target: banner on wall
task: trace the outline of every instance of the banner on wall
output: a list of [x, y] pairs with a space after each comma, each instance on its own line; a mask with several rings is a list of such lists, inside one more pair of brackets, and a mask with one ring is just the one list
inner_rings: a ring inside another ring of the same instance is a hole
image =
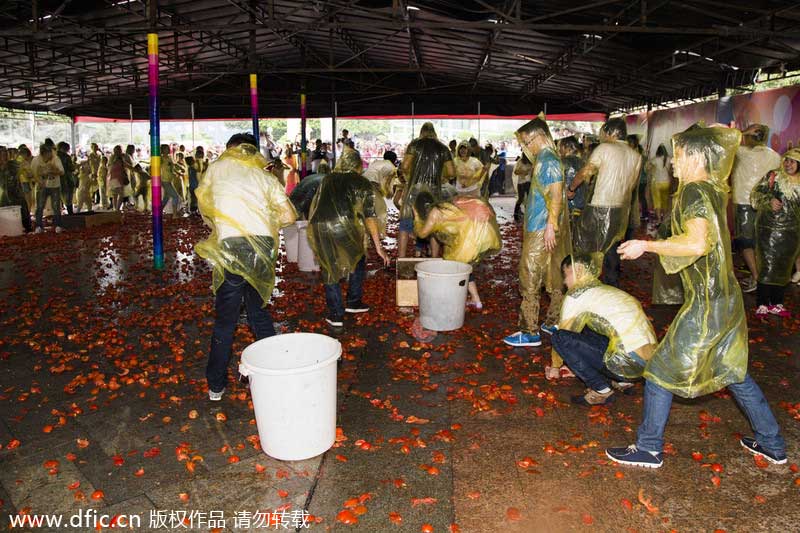
[[638, 135], [647, 153], [652, 157], [660, 144], [664, 144], [671, 153], [671, 144], [670, 139], [673, 134], [684, 130], [696, 122], [730, 124], [740, 129], [744, 129], [753, 124], [764, 124], [770, 128], [769, 145], [779, 153], [783, 153], [790, 147], [800, 146], [800, 85], [728, 97], [720, 99], [669, 109], [626, 116], [626, 121], [629, 133]]

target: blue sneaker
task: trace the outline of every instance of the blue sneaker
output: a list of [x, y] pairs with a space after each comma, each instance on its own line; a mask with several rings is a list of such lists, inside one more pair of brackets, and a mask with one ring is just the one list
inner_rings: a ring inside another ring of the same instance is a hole
[[536, 347], [542, 344], [540, 336], [537, 334], [524, 333], [524, 332], [519, 331], [504, 338], [503, 341], [508, 345], [515, 347]]
[[773, 464], [784, 464], [788, 461], [785, 453], [777, 454], [766, 450], [751, 437], [743, 437], [740, 441], [741, 445], [750, 452], [755, 455], [760, 455]]
[[549, 326], [543, 323], [540, 328], [541, 331], [547, 334], [552, 336], [554, 332], [558, 330], [558, 326], [556, 325]]
[[654, 454], [648, 451], [638, 450], [637, 445], [631, 445], [625, 448], [610, 448], [606, 449], [606, 456], [616, 463], [633, 466], [637, 466], [647, 468], [658, 468], [662, 466], [663, 462], [663, 453]]

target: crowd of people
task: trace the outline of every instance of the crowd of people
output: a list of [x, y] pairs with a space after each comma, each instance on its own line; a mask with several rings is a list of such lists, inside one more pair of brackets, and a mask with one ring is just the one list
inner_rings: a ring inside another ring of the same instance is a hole
[[[742, 447], [775, 463], [786, 462], [784, 439], [762, 393], [747, 372], [748, 344], [743, 292], [757, 291], [756, 316], [790, 316], [783, 299], [800, 254], [800, 150], [790, 150], [782, 157], [765, 146], [769, 129], [759, 124], [742, 131], [730, 127], [696, 125], [673, 136], [671, 150], [661, 144], [649, 161], [637, 135], [628, 135], [624, 118], [608, 119], [597, 138], [553, 137], [545, 117], [538, 116], [515, 131], [522, 154], [513, 171], [518, 197], [513, 216], [521, 227], [522, 245], [519, 260], [519, 331], [497, 340], [515, 348], [541, 346], [543, 333], [551, 337], [553, 351], [544, 376], [553, 380], [577, 376], [588, 388], [572, 401], [587, 406], [605, 405], [640, 379], [644, 379], [644, 417], [633, 446], [606, 449], [610, 460], [655, 469], [663, 463], [663, 436], [673, 396], [693, 398], [728, 388], [749, 419], [756, 438], [742, 437]], [[364, 296], [365, 261], [370, 245], [387, 266], [391, 260], [381, 241], [386, 231], [387, 206], [399, 210], [397, 257], [428, 255], [475, 265], [502, 249], [502, 239], [490, 196], [505, 190], [505, 146], [482, 148], [475, 138], [443, 144], [431, 123], [424, 123], [415, 139], [398, 154], [384, 145], [382, 156], [367, 165], [345, 130], [334, 148], [317, 140], [308, 162], [312, 173], [305, 176], [293, 146], [260, 145], [251, 134], [236, 134], [213, 162], [199, 146], [191, 155], [182, 147], [161, 146], [163, 197], [176, 214], [200, 214], [213, 231], [195, 250], [212, 263], [217, 315], [207, 370], [210, 400], [221, 400], [226, 384], [233, 332], [243, 303], [256, 339], [276, 333], [266, 304], [272, 296], [281, 230], [301, 218], [307, 221], [309, 242], [321, 267], [329, 326], [342, 328], [347, 314], [369, 312]], [[29, 206], [35, 205], [36, 232], [43, 230], [42, 210], [49, 199], [57, 232], [63, 204], [68, 213], [88, 208], [120, 209], [141, 199], [146, 209], [149, 175], [132, 146], [117, 146], [107, 155], [94, 145], [84, 161], [75, 161], [67, 144], [44, 143], [35, 158], [25, 145], [11, 152], [0, 146], [3, 205], [21, 205], [23, 223], [31, 227]], [[621, 261], [637, 259], [647, 253], [655, 254], [654, 295], [669, 284], [681, 306], [665, 336], [659, 341], [639, 301], [619, 288]], [[741, 254], [749, 274], [740, 287], [733, 267], [733, 247]], [[473, 272], [467, 305], [480, 310], [483, 306]], [[727, 225], [730, 191], [735, 222], [733, 237]], [[547, 293], [547, 312], [541, 317], [542, 291]], [[348, 279], [347, 293], [343, 299], [340, 281]]]

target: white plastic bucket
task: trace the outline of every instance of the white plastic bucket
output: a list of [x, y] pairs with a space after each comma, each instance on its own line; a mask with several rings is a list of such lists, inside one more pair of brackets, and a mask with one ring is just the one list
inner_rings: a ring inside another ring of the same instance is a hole
[[437, 331], [449, 331], [457, 329], [463, 326], [467, 294], [467, 287], [472, 268], [469, 264], [453, 261], [444, 260], [423, 262], [416, 265], [420, 318], [421, 325], [427, 329]]
[[283, 228], [284, 242], [287, 262], [292, 263], [298, 263], [298, 258], [299, 245], [298, 236], [298, 228], [296, 224], [294, 224]]
[[24, 233], [21, 217], [21, 211], [20, 206], [14, 206], [0, 207], [0, 236], [18, 236]]
[[301, 272], [316, 272], [320, 270], [320, 268], [313, 251], [309, 243], [307, 231], [308, 229], [308, 221], [297, 221], [298, 235], [298, 267]]
[[239, 368], [240, 373], [248, 377], [261, 446], [265, 453], [274, 458], [282, 460], [303, 460], [322, 454], [334, 444], [336, 432], [337, 363], [342, 351], [339, 341], [323, 335], [311, 333], [292, 333], [265, 338], [250, 345], [244, 350]]

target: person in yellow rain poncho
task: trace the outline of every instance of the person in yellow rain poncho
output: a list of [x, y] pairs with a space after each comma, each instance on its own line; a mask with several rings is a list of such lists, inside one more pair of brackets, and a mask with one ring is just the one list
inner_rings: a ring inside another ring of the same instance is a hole
[[781, 168], [770, 171], [756, 185], [751, 194], [752, 207], [757, 210], [755, 219], [756, 253], [758, 275], [757, 300], [757, 315], [773, 314], [782, 317], [789, 317], [791, 313], [783, 306], [785, 289], [791, 280], [792, 268], [796, 259], [800, 253], [800, 149], [794, 148], [784, 154]]
[[[405, 181], [404, 190], [400, 204], [400, 215], [398, 241], [398, 257], [406, 257], [408, 239], [413, 230], [413, 208], [418, 194], [424, 191], [431, 193], [436, 201], [440, 201], [442, 193], [442, 184], [455, 175], [455, 169], [453, 163], [453, 157], [448, 147], [439, 141], [432, 123], [426, 122], [421, 127], [419, 137], [415, 139], [407, 146], [402, 163], [401, 168]], [[431, 250], [434, 257], [438, 256], [438, 244], [434, 238], [431, 242]]]
[[754, 124], [742, 131], [742, 145], [738, 148], [731, 175], [734, 222], [734, 246], [741, 254], [751, 275], [742, 281], [743, 292], [750, 293], [756, 291], [759, 274], [755, 251], [756, 245], [755, 221], [756, 217], [756, 210], [751, 204], [751, 195], [755, 187], [766, 174], [781, 165], [781, 156], [766, 145], [769, 137], [769, 127], [761, 124]]
[[478, 158], [472, 156], [469, 143], [463, 140], [458, 146], [454, 160], [455, 173], [456, 177], [456, 191], [459, 196], [469, 196], [480, 197], [483, 182], [486, 177], [488, 169], [488, 165], [484, 166]]
[[[605, 452], [614, 462], [657, 469], [663, 462], [663, 437], [674, 394], [689, 399], [713, 393], [727, 387], [748, 418], [756, 438], [745, 437], [739, 442], [749, 451], [777, 464], [786, 462], [785, 444], [776, 421], [762, 392], [747, 372], [748, 352], [747, 328], [741, 291], [734, 275], [726, 210], [728, 199], [727, 179], [742, 133], [734, 129], [696, 125], [672, 137], [675, 174], [680, 182], [673, 201], [671, 238], [655, 241], [630, 240], [618, 247], [623, 260], [633, 260], [648, 252], [657, 254], [667, 274], [679, 272], [684, 289], [685, 301], [645, 368], [643, 376], [646, 380], [642, 423], [639, 428], [636, 443], [626, 448], [609, 448]], [[622, 364], [608, 367], [617, 374], [628, 375], [629, 366]]]
[[76, 202], [77, 206], [77, 212], [86, 211], [91, 211], [93, 206], [91, 197], [92, 191], [92, 187], [95, 182], [92, 177], [91, 165], [88, 160], [83, 160], [78, 166], [78, 185]]
[[[585, 394], [571, 397], [573, 403], [587, 406], [609, 404], [614, 398], [614, 389], [624, 391], [632, 387], [631, 379], [641, 377], [647, 360], [651, 357], [656, 347], [657, 341], [654, 331], [638, 300], [622, 290], [601, 283], [597, 277], [598, 273], [588, 253], [564, 258], [561, 266], [567, 291], [562, 307], [559, 328], [552, 335], [552, 349], [561, 356], [570, 368], [588, 387]], [[610, 368], [620, 369], [620, 376]]]
[[520, 290], [522, 297], [520, 312], [520, 330], [502, 339], [507, 344], [515, 347], [536, 346], [542, 345], [539, 330], [540, 293], [543, 284], [550, 296], [550, 304], [542, 330], [548, 333], [554, 331], [560, 311], [563, 282], [560, 271], [561, 260], [569, 251], [569, 223], [563, 184], [564, 180], [563, 168], [544, 116], [540, 115], [517, 130], [516, 136], [523, 151], [533, 165], [530, 190], [526, 201], [522, 251], [519, 263]]
[[[349, 147], [345, 147], [332, 173], [323, 178], [312, 202], [309, 214], [309, 242], [321, 267], [328, 311], [326, 322], [333, 327], [342, 327], [344, 313], [363, 313], [369, 311], [369, 307], [362, 302], [366, 257], [366, 235], [368, 231], [379, 257], [388, 265], [389, 259], [380, 242], [377, 204], [384, 201], [370, 182], [362, 176], [363, 168], [362, 161], [358, 152]], [[348, 277], [347, 305], [343, 305], [340, 280]]]
[[[501, 236], [495, 213], [490, 204], [485, 199], [466, 196], [458, 196], [447, 202], [434, 203], [432, 194], [425, 192], [417, 196], [415, 208], [415, 234], [422, 239], [432, 235], [444, 245], [442, 259], [467, 263], [476, 268], [483, 258], [499, 251], [502, 246]], [[483, 307], [474, 277], [474, 267], [469, 279], [468, 290], [471, 299], [467, 304], [481, 311]]]
[[229, 362], [234, 333], [243, 300], [245, 305], [249, 324], [257, 340], [276, 334], [272, 319], [266, 306], [271, 297], [275, 281], [275, 269], [279, 245], [278, 229], [294, 223], [296, 219], [295, 210], [276, 178], [264, 170], [268, 162], [259, 153], [254, 136], [247, 134], [236, 134], [228, 141], [226, 149], [215, 162], [209, 165], [203, 181], [196, 191], [200, 213], [212, 230], [210, 236], [195, 246], [196, 253], [212, 263], [216, 315], [206, 373], [211, 401], [220, 401], [227, 383]]
[[619, 258], [612, 248], [623, 239], [628, 226], [632, 195], [638, 183], [642, 158], [640, 154], [626, 143], [627, 129], [624, 118], [615, 118], [607, 121], [601, 128], [599, 144], [590, 155], [587, 162], [574, 178], [567, 192], [567, 198], [572, 199], [581, 185], [595, 176], [593, 193], [587, 196], [588, 201], [574, 225], [573, 244], [575, 252], [591, 254], [598, 267], [602, 264], [603, 282], [617, 287], [619, 279]]

